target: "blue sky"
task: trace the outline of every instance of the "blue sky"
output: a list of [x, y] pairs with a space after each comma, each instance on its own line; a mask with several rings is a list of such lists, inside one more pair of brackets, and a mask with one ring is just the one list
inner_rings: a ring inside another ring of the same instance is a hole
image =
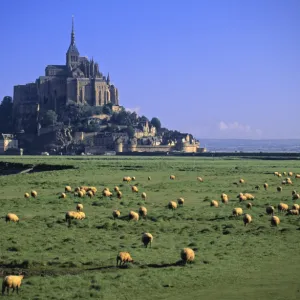
[[76, 43], [81, 55], [85, 55], [97, 61], [103, 74], [110, 72], [111, 80], [119, 89], [120, 104], [150, 118], [155, 116], [160, 118], [163, 126], [185, 132], [190, 132], [200, 138], [300, 138], [299, 122], [300, 104], [299, 98], [300, 76], [300, 0], [183, 0], [117, 0], [101, 1], [97, 0], [81, 1], [62, 0], [40, 1], [33, 0], [21, 1], [0, 1], [1, 72], [0, 89], [0, 99], [13, 93], [13, 85], [32, 82], [43, 73], [47, 64], [64, 64], [66, 51], [70, 42], [71, 16], [75, 17]]

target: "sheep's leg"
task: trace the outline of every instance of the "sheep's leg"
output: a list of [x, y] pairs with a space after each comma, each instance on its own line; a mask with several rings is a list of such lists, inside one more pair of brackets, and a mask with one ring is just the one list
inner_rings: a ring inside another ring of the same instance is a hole
[[15, 289], [13, 286], [12, 291], [13, 294], [15, 290]]
[[7, 295], [9, 295], [9, 287], [7, 287]]
[[17, 285], [16, 290], [17, 294], [19, 294], [19, 287]]

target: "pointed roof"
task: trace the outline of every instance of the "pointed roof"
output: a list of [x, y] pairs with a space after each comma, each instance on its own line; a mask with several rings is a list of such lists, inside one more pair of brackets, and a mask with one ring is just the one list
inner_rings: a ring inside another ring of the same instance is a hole
[[75, 54], [79, 55], [79, 52], [76, 46], [75, 41], [74, 23], [74, 16], [72, 16], [72, 25], [71, 38], [71, 42], [67, 52], [71, 52]]

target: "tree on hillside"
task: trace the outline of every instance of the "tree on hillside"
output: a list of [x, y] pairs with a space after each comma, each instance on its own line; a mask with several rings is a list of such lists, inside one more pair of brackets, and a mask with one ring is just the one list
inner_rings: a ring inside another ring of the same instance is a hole
[[61, 148], [64, 148], [67, 153], [68, 148], [74, 141], [71, 133], [72, 131], [72, 129], [70, 128], [62, 128], [62, 129], [57, 131], [56, 134], [56, 140], [58, 144]]
[[133, 138], [135, 134], [135, 131], [133, 127], [132, 126], [128, 126], [127, 129], [127, 133], [129, 137], [129, 138]]
[[45, 112], [42, 117], [42, 123], [44, 126], [48, 126], [56, 124], [57, 120], [57, 116], [58, 117], [54, 110], [49, 110]]
[[0, 132], [3, 133], [9, 133], [13, 132], [12, 116], [13, 108], [12, 97], [8, 96], [5, 96], [2, 101], [0, 105]]
[[160, 120], [156, 117], [153, 117], [150, 123], [151, 123], [152, 126], [156, 127], [157, 131], [158, 130], [161, 128], [161, 124]]
[[103, 113], [106, 114], [111, 115], [112, 114], [112, 110], [109, 104], [108, 104], [104, 106], [102, 110]]
[[148, 118], [147, 117], [143, 115], [144, 116], [139, 117], [139, 122], [143, 122], [143, 123], [147, 121], [149, 122]]

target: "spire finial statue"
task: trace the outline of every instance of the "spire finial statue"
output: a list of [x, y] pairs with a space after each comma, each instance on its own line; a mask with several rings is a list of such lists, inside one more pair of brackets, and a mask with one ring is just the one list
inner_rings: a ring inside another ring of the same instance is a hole
[[74, 45], [75, 44], [75, 40], [74, 25], [74, 15], [72, 15], [72, 25], [71, 40], [71, 45]]

